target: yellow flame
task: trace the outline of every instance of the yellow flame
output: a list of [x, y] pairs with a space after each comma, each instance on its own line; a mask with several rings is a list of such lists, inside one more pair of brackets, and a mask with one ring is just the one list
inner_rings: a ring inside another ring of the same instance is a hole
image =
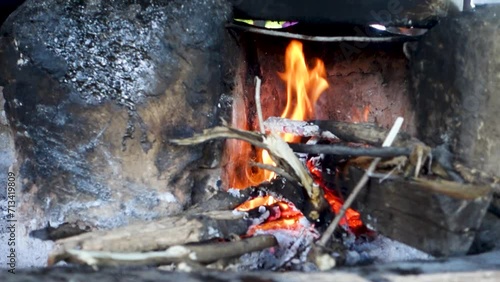
[[[287, 103], [281, 117], [296, 120], [306, 120], [314, 118], [314, 107], [321, 94], [329, 87], [326, 78], [326, 71], [323, 61], [316, 59], [315, 67], [311, 70], [308, 69], [303, 51], [303, 46], [301, 42], [293, 40], [286, 49], [285, 58], [285, 72], [279, 74], [282, 80], [286, 81], [287, 87]], [[262, 155], [262, 159], [263, 163], [273, 165], [274, 164], [267, 151], [263, 150]], [[297, 138], [291, 134], [282, 134], [282, 138], [288, 142], [297, 142]], [[274, 178], [274, 172], [266, 171], [264, 174], [267, 180]]]
[[281, 116], [281, 117], [296, 120], [305, 120], [313, 118], [314, 114], [314, 107], [321, 94], [328, 88], [328, 84], [326, 80], [326, 73], [324, 63], [317, 58], [315, 67], [311, 70], [308, 69], [303, 52], [302, 43], [294, 40], [289, 45], [286, 51], [285, 60], [285, 72], [279, 75], [287, 84], [287, 104]]

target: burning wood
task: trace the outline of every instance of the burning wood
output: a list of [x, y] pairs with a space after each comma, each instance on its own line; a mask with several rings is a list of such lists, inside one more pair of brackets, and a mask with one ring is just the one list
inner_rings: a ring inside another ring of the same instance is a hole
[[[285, 189], [302, 191], [302, 195], [279, 198], [268, 197], [259, 197], [240, 206], [238, 210], [247, 212], [254, 221], [255, 225], [248, 229], [248, 221], [244, 221], [245, 231], [241, 230], [239, 235], [277, 234], [291, 228], [291, 232], [299, 232], [295, 244], [277, 240], [282, 247], [279, 258], [273, 259], [270, 269], [277, 269], [290, 264], [292, 258], [301, 257], [300, 261], [305, 261], [304, 254], [308, 254], [318, 234], [306, 230], [314, 230], [310, 223], [302, 220], [304, 216], [299, 211], [304, 212], [308, 219], [316, 222], [322, 212], [329, 211], [329, 206], [333, 207], [337, 214], [334, 220], [319, 242], [318, 246], [326, 246], [335, 228], [344, 219], [344, 214], [351, 203], [365, 203], [368, 191], [360, 192], [360, 199], [356, 200], [356, 193], [352, 193], [344, 205], [340, 207], [341, 200], [335, 196], [327, 187], [320, 187], [320, 181], [316, 182], [309, 172], [295, 155], [287, 143], [275, 133], [264, 134], [236, 129], [225, 125], [205, 130], [202, 134], [186, 139], [171, 141], [180, 145], [193, 145], [217, 138], [233, 138], [246, 141], [253, 145], [269, 151], [277, 166], [273, 170], [287, 175], [292, 185]], [[63, 251], [56, 252], [52, 257], [52, 262], [64, 259], [78, 261], [93, 265], [124, 264], [160, 264], [183, 261], [206, 263], [220, 258], [211, 254], [213, 245], [203, 245], [199, 249], [188, 246], [179, 246], [179, 241], [164, 243], [165, 232], [172, 232], [173, 226], [168, 227], [169, 231], [165, 231], [165, 224], [148, 233], [147, 224], [108, 232], [86, 234], [59, 241]], [[443, 248], [436, 252], [427, 245], [419, 244], [422, 232], [413, 232], [414, 237], [404, 233], [405, 238], [415, 238], [402, 241], [435, 254], [457, 254], [457, 242], [462, 243], [460, 253], [469, 248], [470, 235], [455, 241], [452, 237], [459, 233], [460, 228], [473, 229], [478, 227], [467, 221], [465, 225], [452, 221], [459, 229], [448, 230], [444, 227], [425, 229], [434, 231], [435, 235], [431, 246], [442, 244]], [[478, 206], [486, 207], [488, 199], [486, 189], [480, 198], [485, 201], [478, 201], [478, 195], [469, 197], [467, 202], [460, 200], [451, 206], [456, 207], [458, 205], [468, 212], [470, 206], [474, 216], [480, 223], [485, 209]], [[410, 150], [403, 147], [405, 153], [417, 174], [429, 152], [426, 147], [417, 145]], [[331, 262], [331, 256], [315, 248], [307, 260], [312, 261], [319, 267], [331, 267], [336, 264]], [[236, 253], [232, 251], [223, 253], [222, 257], [238, 255], [260, 248], [264, 248], [277, 243], [272, 240], [257, 241], [255, 246], [252, 242], [251, 247], [241, 249]], [[364, 221], [375, 227], [379, 227], [374, 220], [366, 216], [380, 209], [380, 205], [387, 207], [383, 200], [370, 201], [372, 212], [361, 209]], [[353, 177], [357, 184], [355, 190], [360, 191], [372, 174], [380, 157], [371, 163], [370, 167], [361, 179]], [[425, 206], [436, 207], [435, 215], [447, 222], [452, 219], [438, 212], [444, 207], [440, 201], [436, 204], [425, 202]], [[181, 234], [175, 228], [176, 232], [166, 237], [175, 240], [191, 237]], [[399, 239], [399, 232], [391, 233], [383, 228], [375, 228], [395, 239]], [[402, 189], [408, 193], [426, 193], [418, 185], [413, 189]], [[135, 239], [129, 239], [131, 229], [144, 231]], [[285, 199], [307, 199], [296, 207]], [[151, 240], [151, 244], [143, 247], [144, 238], [153, 235], [155, 239]], [[425, 195], [432, 198], [443, 191], [435, 189]], [[152, 251], [158, 249], [167, 249], [163, 252], [152, 252], [145, 254], [133, 253], [139, 251]], [[387, 140], [396, 139], [399, 134], [394, 129]], [[180, 223], [186, 233], [192, 234], [193, 230], [185, 227], [185, 223]], [[266, 260], [256, 253], [247, 256], [257, 256], [256, 260]], [[352, 218], [361, 224], [359, 213]], [[442, 186], [433, 182], [424, 187]], [[377, 215], [378, 222], [385, 222], [385, 218]], [[454, 241], [447, 246], [441, 240], [448, 240]], [[408, 201], [414, 202], [417, 197], [409, 196]], [[398, 218], [399, 214], [392, 210], [393, 218]], [[459, 193], [453, 189], [445, 193]], [[226, 245], [230, 250], [237, 245]], [[298, 190], [294, 185], [304, 188]], [[128, 241], [138, 243], [130, 245]], [[382, 145], [389, 145], [388, 140]], [[418, 183], [429, 183], [422, 180]], [[200, 237], [193, 241], [201, 241]], [[122, 244], [127, 240], [126, 247]], [[434, 222], [429, 217], [428, 222]], [[454, 253], [449, 251], [455, 248]]]
[[277, 166], [283, 170], [274, 170], [279, 173], [283, 171], [304, 188], [309, 198], [309, 202], [311, 206], [310, 212], [305, 215], [312, 220], [317, 220], [320, 216], [329, 206], [324, 199], [322, 190], [314, 182], [308, 171], [296, 156], [285, 141], [275, 134], [263, 135], [258, 133], [236, 129], [225, 126], [219, 126], [214, 128], [205, 130], [202, 134], [189, 138], [177, 140], [169, 140], [177, 145], [193, 145], [217, 138], [232, 138], [246, 141], [269, 152]]
[[271, 132], [264, 136], [264, 125], [260, 103], [260, 80], [257, 76], [256, 81], [256, 102], [261, 134], [253, 132], [231, 128], [225, 125], [206, 130], [200, 135], [196, 135], [190, 138], [178, 140], [170, 140], [172, 143], [180, 145], [195, 145], [212, 139], [221, 138], [234, 138], [248, 142], [255, 146], [266, 150], [270, 155], [276, 165], [277, 169], [265, 164], [259, 166], [281, 174], [290, 179], [294, 180], [304, 188], [308, 196], [311, 209], [305, 214], [310, 220], [315, 221], [319, 219], [321, 214], [328, 210], [328, 205], [318, 184], [313, 181], [313, 179], [305, 166], [297, 157], [286, 142], [279, 136], [275, 133]]
[[269, 117], [263, 124], [266, 131], [282, 134], [284, 133], [304, 137], [316, 137], [321, 136], [321, 131], [318, 125], [305, 121], [292, 120], [284, 118], [276, 117]]
[[[292, 134], [303, 137], [315, 137], [323, 139], [331, 139], [331, 135], [344, 143], [336, 142], [333, 144], [304, 144], [290, 143], [289, 145], [294, 152], [301, 153], [335, 155], [350, 157], [360, 156], [367, 157], [396, 158], [382, 161], [381, 165], [390, 165], [395, 160], [406, 162], [405, 167], [405, 175], [410, 176], [417, 177], [425, 160], [431, 157], [432, 161], [431, 172], [444, 178], [459, 182], [463, 182], [462, 178], [455, 170], [452, 163], [453, 155], [444, 147], [430, 148], [420, 141], [403, 132], [397, 134], [393, 147], [379, 147], [383, 139], [388, 133], [388, 131], [373, 124], [359, 123], [350, 123], [330, 121], [315, 121], [311, 122], [299, 121], [293, 121], [282, 118], [274, 117], [267, 119], [265, 123], [266, 130], [278, 133]], [[365, 163], [367, 168], [372, 158], [366, 158], [362, 159], [351, 160], [358, 165]], [[340, 145], [349, 142], [366, 145], [359, 147]], [[399, 156], [408, 157], [403, 159], [395, 159]]]
[[[375, 158], [372, 162], [367, 170], [363, 176], [359, 181], [354, 188], [352, 192], [345, 202], [337, 215], [323, 235], [319, 242], [319, 246], [325, 247], [340, 221], [344, 216], [347, 210], [350, 206], [361, 190], [365, 185], [369, 178], [369, 174], [373, 172], [381, 158]], [[396, 121], [393, 127], [385, 139], [382, 145], [383, 147], [387, 147], [391, 146], [399, 131], [403, 122], [403, 118], [399, 117]]]
[[[383, 141], [388, 134], [388, 130], [377, 126], [371, 123], [354, 123], [340, 122], [328, 120], [300, 121], [277, 117], [269, 117], [264, 123], [264, 128], [268, 131], [280, 134], [284, 133], [291, 134], [302, 137], [317, 137], [334, 139], [349, 143], [355, 143], [366, 144], [374, 146], [381, 146]], [[394, 146], [401, 147], [406, 147], [414, 143], [421, 143], [421, 142], [405, 133], [401, 132], [395, 137]]]

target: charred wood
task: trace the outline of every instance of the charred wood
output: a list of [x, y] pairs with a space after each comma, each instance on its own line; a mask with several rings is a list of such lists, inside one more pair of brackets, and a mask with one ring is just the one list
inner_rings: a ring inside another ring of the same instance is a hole
[[251, 195], [251, 189], [240, 189], [232, 193], [219, 191], [211, 197], [205, 201], [198, 203], [185, 212], [187, 214], [198, 214], [203, 213], [209, 211], [225, 211], [232, 210], [241, 204], [249, 199]]
[[[435, 181], [420, 179], [393, 179], [380, 182], [376, 178], [372, 178], [368, 185], [367, 189], [362, 190], [354, 202], [354, 206], [361, 214], [364, 222], [369, 226], [389, 237], [436, 256], [453, 256], [467, 254], [491, 201], [492, 191], [489, 186], [469, 185], [446, 181]], [[364, 172], [352, 166], [349, 170], [348, 186], [353, 187], [362, 176]]]
[[89, 232], [96, 228], [84, 222], [78, 221], [77, 222], [71, 223], [67, 222], [60, 225], [56, 227], [52, 227], [49, 221], [47, 227], [30, 232], [30, 236], [36, 238], [43, 240], [51, 240], [53, 241], [70, 237], [78, 235]]
[[[299, 187], [294, 183], [280, 177], [278, 177], [269, 182], [265, 182], [257, 186], [244, 189], [250, 191], [250, 197], [270, 195], [278, 199], [285, 199], [294, 204], [296, 208], [306, 214], [315, 208], [307, 200], [307, 196], [304, 192], [304, 190]], [[329, 208], [323, 210], [319, 215], [319, 217], [315, 222], [316, 227], [320, 230], [326, 228], [326, 226], [332, 219], [334, 215], [333, 211]]]
[[[381, 160], [381, 158], [374, 158], [371, 162], [365, 173], [361, 176], [352, 190], [350, 194], [345, 201], [339, 211], [336, 215], [332, 222], [322, 236], [318, 243], [319, 247], [325, 247], [328, 241], [329, 241], [341, 219], [344, 217], [345, 213], [352, 203], [356, 198], [359, 193], [365, 186], [369, 179], [369, 174], [373, 173], [377, 165]], [[401, 127], [404, 120], [402, 117], [398, 117], [395, 121], [393, 126], [390, 131], [385, 138], [382, 144], [383, 147], [389, 147], [391, 146], [400, 130]]]
[[391, 157], [404, 156], [409, 156], [412, 150], [413, 149], [408, 148], [394, 147], [354, 147], [339, 145], [316, 144], [312, 145], [304, 144], [299, 144], [291, 143], [290, 146], [294, 152], [313, 154], [324, 154], [344, 156], [348, 157], [361, 156], [365, 156], [387, 158]]
[[[422, 142], [403, 132], [399, 132], [396, 137], [394, 144], [391, 148], [368, 148], [352, 147], [335, 144], [330, 145], [318, 144], [313, 145], [303, 144], [288, 144], [296, 152], [317, 154], [338, 155], [348, 157], [365, 156], [387, 158], [403, 156], [407, 156], [409, 161], [405, 171], [405, 176], [412, 175], [417, 178], [424, 161], [429, 158], [432, 158], [432, 172], [443, 178], [455, 181], [460, 183], [464, 181], [460, 174], [456, 172], [453, 166], [453, 155], [445, 144], [432, 149]], [[352, 123], [340, 122], [329, 120], [322, 120], [309, 122], [301, 121], [296, 121], [275, 117], [271, 117], [265, 122], [266, 130], [277, 133], [287, 133], [305, 137], [315, 137], [331, 139], [332, 137], [337, 138], [345, 142], [366, 144], [379, 147], [389, 131], [374, 124], [368, 123]]]
[[[374, 124], [368, 123], [351, 123], [326, 120], [319, 120], [317, 121], [313, 121], [314, 124], [318, 125], [321, 131], [329, 131], [345, 142], [362, 143], [374, 146], [381, 146], [389, 131]], [[412, 140], [411, 136], [403, 132], [399, 132], [392, 146], [397, 147], [406, 147]]]

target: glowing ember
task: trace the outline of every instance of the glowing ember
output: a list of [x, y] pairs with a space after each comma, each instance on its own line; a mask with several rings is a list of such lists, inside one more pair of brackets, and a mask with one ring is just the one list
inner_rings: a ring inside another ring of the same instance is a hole
[[[329, 188], [324, 185], [324, 183], [321, 172], [314, 164], [310, 159], [307, 163], [307, 167], [308, 167], [316, 182], [324, 189], [325, 197], [335, 213], [339, 212], [342, 206], [344, 201], [333, 193]], [[356, 211], [350, 208], [346, 212], [344, 218], [341, 218], [340, 225], [347, 226], [353, 233], [360, 234], [366, 227], [363, 225], [360, 214]]]
[[[308, 221], [300, 210], [298, 210], [291, 202], [280, 200], [268, 195], [267, 196], [257, 197], [245, 202], [235, 209], [239, 211], [249, 211], [262, 206], [266, 207], [270, 214], [268, 218], [261, 224], [251, 226], [247, 234], [251, 236], [257, 231], [276, 230], [282, 229], [285, 230], [299, 230], [305, 226], [300, 222]], [[320, 169], [316, 167], [313, 161], [309, 160], [306, 165], [316, 181], [323, 189], [325, 193], [325, 197], [335, 213], [339, 212], [343, 204], [343, 200], [334, 194], [329, 188], [324, 185]], [[346, 212], [345, 217], [340, 221], [340, 225], [344, 226], [350, 231], [358, 235], [366, 232], [366, 228], [363, 224], [359, 212], [349, 208]]]
[[251, 200], [245, 202], [237, 207], [236, 206], [236, 210], [241, 211], [248, 211], [257, 207], [262, 206], [271, 205], [278, 202], [274, 197], [270, 196], [264, 196], [262, 197], [257, 197]]
[[281, 229], [284, 230], [295, 230], [303, 227], [300, 221], [305, 219], [304, 215], [292, 203], [284, 201], [279, 201], [271, 196], [265, 196], [261, 197], [257, 197], [251, 200], [245, 202], [235, 209], [239, 211], [248, 211], [264, 205], [268, 210], [270, 212], [268, 218], [261, 224], [251, 226], [248, 231], [247, 235], [253, 235], [256, 231], [275, 230]]
[[257, 231], [280, 230], [297, 230], [303, 228], [303, 227], [299, 222], [299, 220], [304, 217], [295, 217], [297, 218], [285, 219], [280, 219], [272, 221], [268, 221], [264, 223], [259, 225], [255, 225], [251, 226], [248, 230], [247, 235], [251, 236], [255, 234]]

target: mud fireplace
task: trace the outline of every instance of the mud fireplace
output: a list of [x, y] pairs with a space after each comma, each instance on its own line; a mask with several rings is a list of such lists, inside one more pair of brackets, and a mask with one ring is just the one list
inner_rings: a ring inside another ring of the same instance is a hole
[[[0, 119], [6, 160], [0, 164], [15, 178], [15, 215], [5, 209], [5, 218], [17, 220], [16, 250], [20, 268], [31, 266], [50, 267], [46, 270], [24, 271], [22, 275], [69, 276], [77, 274], [115, 276], [118, 270], [145, 279], [162, 274], [178, 279], [223, 279], [293, 281], [306, 277], [367, 280], [388, 279], [492, 279], [499, 276], [500, 197], [499, 182], [500, 131], [495, 119], [500, 105], [497, 60], [500, 48], [491, 35], [498, 31], [497, 5], [462, 11], [462, 1], [434, 0], [424, 4], [413, 1], [321, 1], [306, 7], [299, 1], [129, 1], [27, 1], [4, 22], [0, 44], [0, 83], [6, 118]], [[37, 260], [27, 250], [36, 249], [41, 255]], [[77, 264], [90, 265], [94, 269], [80, 268]]]

